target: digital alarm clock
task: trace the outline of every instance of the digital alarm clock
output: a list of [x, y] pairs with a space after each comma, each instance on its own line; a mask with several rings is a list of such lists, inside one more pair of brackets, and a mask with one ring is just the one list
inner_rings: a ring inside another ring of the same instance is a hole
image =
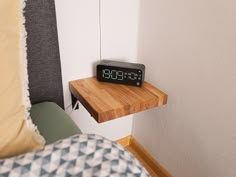
[[136, 86], [141, 87], [144, 80], [145, 70], [145, 65], [136, 63], [130, 63], [117, 61], [107, 60], [102, 60], [97, 64], [96, 69], [96, 76], [98, 81], [108, 82], [122, 84]]

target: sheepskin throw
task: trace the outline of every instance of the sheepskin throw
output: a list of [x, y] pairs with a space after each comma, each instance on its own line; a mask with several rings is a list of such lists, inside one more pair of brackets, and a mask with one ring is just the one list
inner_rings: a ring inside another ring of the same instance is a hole
[[39, 133], [37, 129], [33, 124], [30, 118], [29, 111], [31, 105], [30, 105], [28, 89], [27, 63], [26, 54], [26, 34], [24, 24], [23, 8], [25, 2], [22, 0], [1, 0], [0, 3], [0, 158], [4, 158], [36, 150], [42, 147], [45, 142], [43, 137]]

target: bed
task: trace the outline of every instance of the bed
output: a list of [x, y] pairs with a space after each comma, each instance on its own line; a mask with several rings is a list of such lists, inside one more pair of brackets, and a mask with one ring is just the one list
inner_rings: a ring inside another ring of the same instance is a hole
[[27, 47], [28, 65], [29, 83], [30, 99], [32, 104], [31, 115], [32, 120], [37, 126], [40, 132], [45, 139], [47, 144], [50, 144], [60, 139], [66, 138], [72, 135], [81, 133], [80, 129], [75, 124], [71, 119], [63, 110], [64, 106], [63, 95], [61, 71], [59, 49], [57, 33], [56, 15], [54, 1], [45, 0], [39, 1], [30, 0], [26, 1], [25, 14], [26, 20], [25, 24], [27, 33]]
[[149, 174], [136, 158], [128, 151], [116, 143], [96, 134], [83, 134], [79, 128], [65, 112], [64, 107], [61, 70], [59, 50], [56, 22], [55, 5], [53, 0], [42, 0], [38, 1], [32, 0], [27, 0], [24, 14], [26, 19], [25, 24], [27, 34], [27, 57], [28, 63], [29, 85], [30, 99], [32, 106], [30, 112], [33, 123], [37, 126], [39, 131], [46, 141], [46, 145], [39, 150], [4, 159], [0, 159], [0, 177], [16, 176], [96, 176], [149, 176]]

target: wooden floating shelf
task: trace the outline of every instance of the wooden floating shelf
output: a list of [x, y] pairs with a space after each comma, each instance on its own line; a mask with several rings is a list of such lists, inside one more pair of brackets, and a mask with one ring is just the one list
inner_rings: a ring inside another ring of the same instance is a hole
[[141, 87], [130, 86], [97, 81], [96, 77], [91, 77], [83, 79], [71, 81], [69, 83], [69, 87], [71, 92], [82, 104], [87, 110], [95, 119], [99, 123], [100, 123], [131, 114], [143, 111], [145, 110], [163, 105], [167, 103], [167, 94], [145, 81]]

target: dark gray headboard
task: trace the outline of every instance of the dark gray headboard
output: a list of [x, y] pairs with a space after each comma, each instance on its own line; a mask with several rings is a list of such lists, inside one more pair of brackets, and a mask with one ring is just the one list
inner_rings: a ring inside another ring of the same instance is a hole
[[26, 23], [25, 23], [27, 34], [27, 53], [28, 65], [29, 83], [30, 99], [32, 104], [41, 102], [46, 101], [51, 101], [55, 102], [64, 109], [63, 91], [62, 86], [61, 68], [59, 51], [56, 16], [54, 0], [27, 0], [24, 14], [26, 19]]

